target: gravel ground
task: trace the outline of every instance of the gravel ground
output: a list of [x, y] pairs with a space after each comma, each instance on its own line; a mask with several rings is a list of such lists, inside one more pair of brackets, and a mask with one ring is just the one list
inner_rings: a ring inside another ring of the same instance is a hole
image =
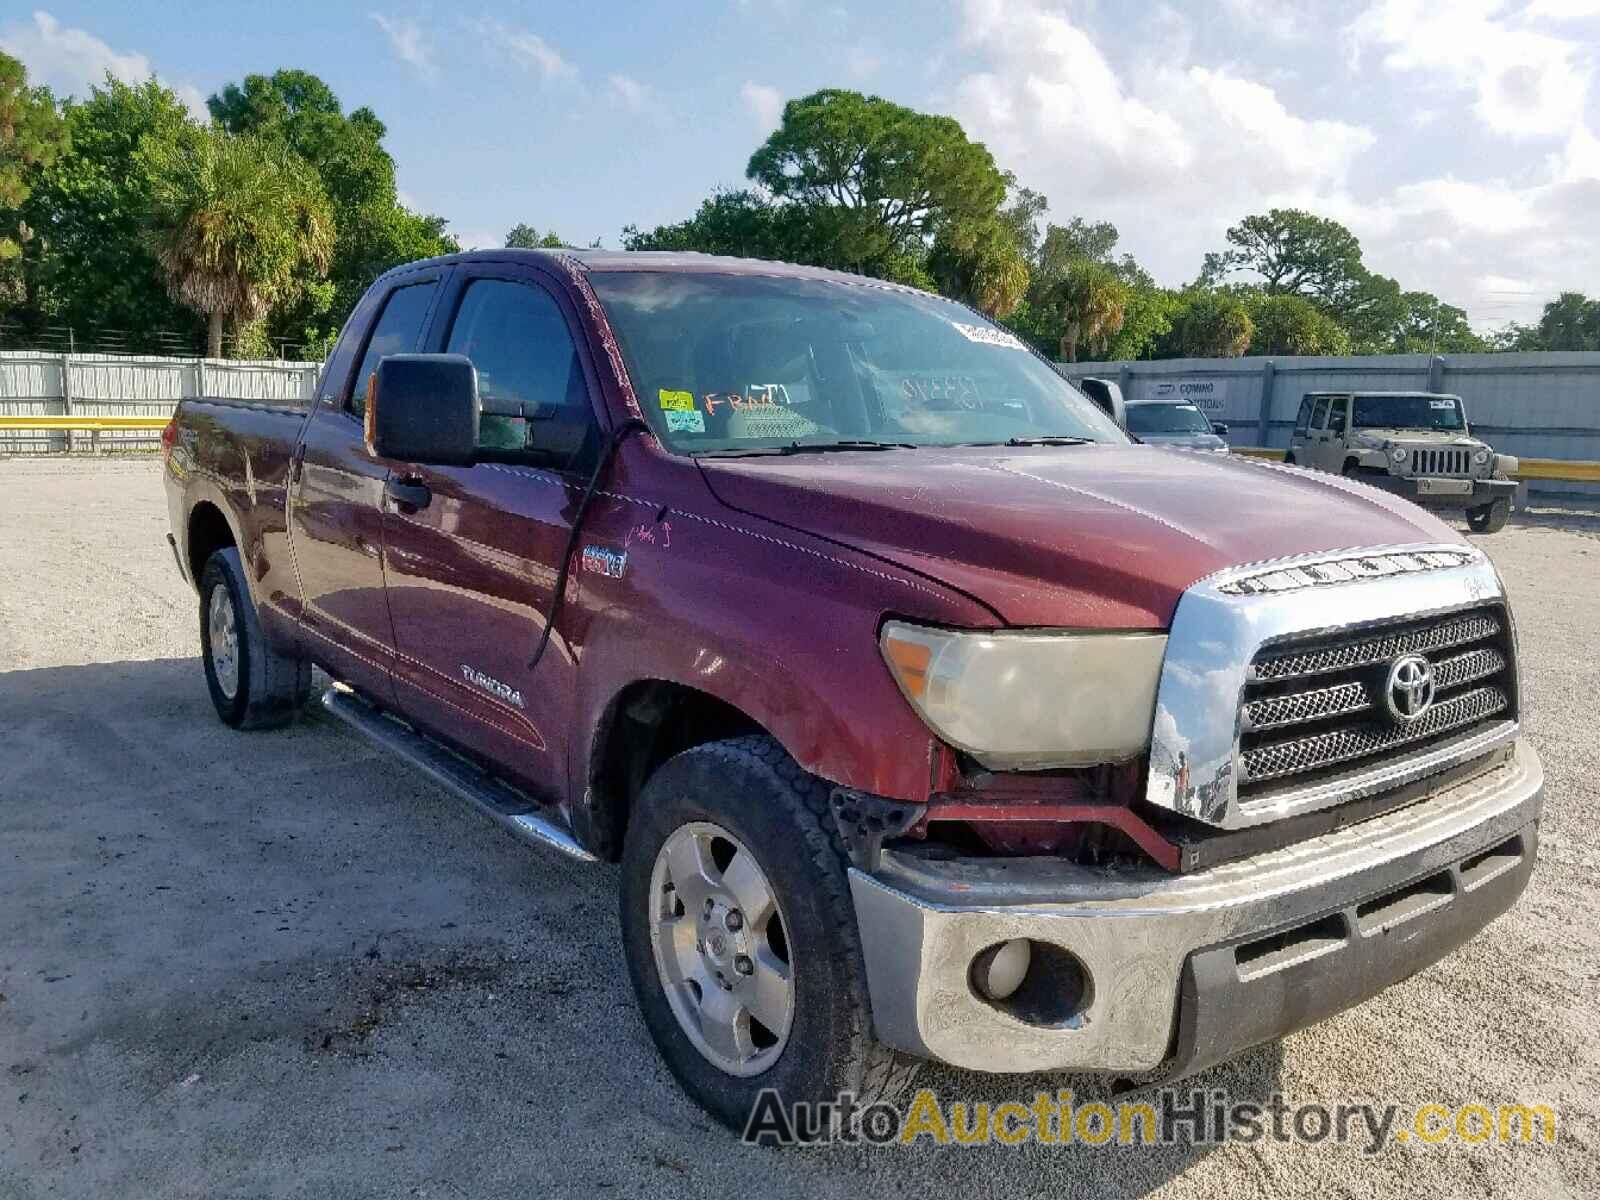
[[[149, 461], [0, 460], [0, 940], [0, 1196], [426, 1196], [627, 1195], [1128, 1196], [1600, 1195], [1596, 1086], [1600, 1079], [1600, 912], [1595, 697], [1600, 694], [1600, 528], [1547, 512], [1485, 540], [1517, 602], [1534, 738], [1549, 774], [1540, 868], [1520, 906], [1455, 955], [1359, 1009], [1196, 1079], [1244, 1100], [1280, 1091], [1288, 1102], [1551, 1103], [1562, 1117], [1556, 1146], [1399, 1146], [1368, 1158], [1353, 1146], [1099, 1147], [767, 1151], [744, 1147], [683, 1098], [654, 1052], [633, 1005], [618, 947], [613, 868], [584, 868], [528, 849], [316, 716], [280, 733], [238, 735], [215, 722], [197, 661], [196, 602], [172, 569], [158, 468]], [[948, 1098], [1022, 1099], [1067, 1084], [1087, 1099], [1100, 1085], [1056, 1078], [1009, 1080], [930, 1070], [922, 1077]]]

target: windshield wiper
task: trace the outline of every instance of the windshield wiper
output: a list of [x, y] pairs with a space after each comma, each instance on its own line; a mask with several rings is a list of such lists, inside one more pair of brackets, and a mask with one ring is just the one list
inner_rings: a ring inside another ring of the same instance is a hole
[[1005, 445], [1013, 447], [1036, 446], [1058, 446], [1088, 444], [1093, 443], [1094, 439], [1067, 435], [1041, 435], [1026, 437], [1012, 437], [1006, 440]]
[[720, 458], [754, 456], [781, 456], [806, 453], [819, 453], [835, 451], [876, 451], [897, 448], [918, 448], [913, 443], [864, 440], [841, 440], [832, 442], [816, 443], [803, 443], [796, 441], [783, 446], [767, 447], [734, 447], [701, 451], [692, 455], [697, 458]]
[[852, 439], [846, 439], [827, 443], [803, 443], [796, 441], [783, 448], [781, 452], [788, 454], [829, 452], [838, 450], [842, 451], [863, 450], [885, 450], [895, 448], [916, 448], [916, 444], [903, 442], [892, 442]]

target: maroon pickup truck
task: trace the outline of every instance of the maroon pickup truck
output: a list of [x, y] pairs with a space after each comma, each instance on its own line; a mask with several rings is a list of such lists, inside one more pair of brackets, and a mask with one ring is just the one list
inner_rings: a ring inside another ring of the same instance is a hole
[[220, 718], [241, 729], [286, 723], [310, 698], [313, 663], [332, 678], [320, 705], [522, 837], [584, 860], [620, 860], [624, 951], [648, 1031], [690, 1095], [736, 1126], [767, 1087], [789, 1102], [889, 1096], [924, 1058], [984, 1072], [1093, 1071], [1144, 1081], [1183, 1075], [1356, 1003], [1451, 951], [1516, 900], [1534, 864], [1543, 771], [1521, 733], [1515, 629], [1500, 578], [1481, 552], [1418, 507], [1359, 483], [1272, 464], [1139, 446], [1024, 344], [965, 307], [915, 290], [815, 269], [688, 255], [502, 251], [421, 261], [383, 275], [353, 312], [306, 412], [206, 399], [183, 402], [164, 438], [174, 552], [198, 592], [203, 669]]

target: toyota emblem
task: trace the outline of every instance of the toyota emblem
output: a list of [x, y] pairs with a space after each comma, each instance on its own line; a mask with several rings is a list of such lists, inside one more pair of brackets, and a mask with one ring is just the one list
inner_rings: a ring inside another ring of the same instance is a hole
[[1398, 724], [1411, 724], [1425, 715], [1432, 706], [1435, 695], [1435, 678], [1433, 665], [1422, 655], [1413, 653], [1396, 658], [1389, 668], [1384, 695], [1389, 716]]

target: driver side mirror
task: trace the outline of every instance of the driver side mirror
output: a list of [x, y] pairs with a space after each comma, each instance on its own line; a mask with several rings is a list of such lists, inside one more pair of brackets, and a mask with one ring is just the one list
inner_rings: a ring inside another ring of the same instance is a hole
[[469, 358], [454, 354], [402, 354], [383, 357], [369, 384], [365, 415], [365, 436], [369, 450], [377, 457], [425, 465], [468, 466], [476, 460], [481, 408], [476, 372]]
[[1229, 427], [1226, 423], [1220, 422], [1212, 422], [1212, 430], [1215, 435], [1220, 436], [1226, 436], [1229, 432]]

